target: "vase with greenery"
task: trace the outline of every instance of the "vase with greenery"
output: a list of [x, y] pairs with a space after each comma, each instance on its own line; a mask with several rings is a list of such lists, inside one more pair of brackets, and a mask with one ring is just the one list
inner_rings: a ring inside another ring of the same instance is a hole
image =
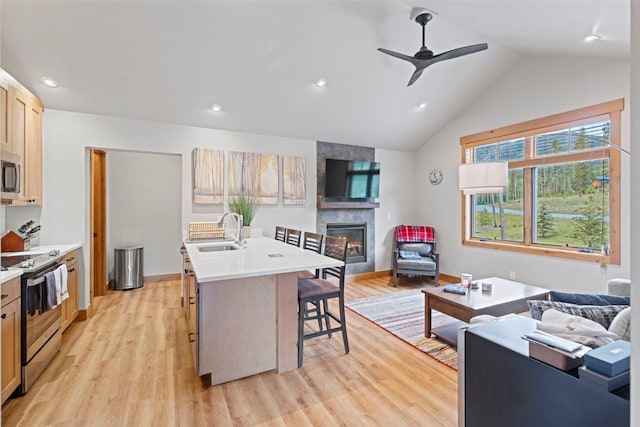
[[238, 214], [243, 216], [243, 226], [250, 226], [258, 210], [259, 206], [256, 200], [252, 197], [245, 194], [242, 194], [230, 200], [228, 204], [230, 211]]

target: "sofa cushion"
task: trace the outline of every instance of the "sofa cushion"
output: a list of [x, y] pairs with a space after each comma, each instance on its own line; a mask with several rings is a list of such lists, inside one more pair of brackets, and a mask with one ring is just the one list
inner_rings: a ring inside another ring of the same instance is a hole
[[527, 302], [531, 311], [531, 317], [537, 320], [541, 320], [543, 313], [549, 309], [554, 309], [561, 312], [583, 317], [594, 321], [600, 324], [604, 327], [608, 329], [616, 315], [629, 306], [617, 305], [600, 306], [588, 305], [579, 305], [554, 301], [538, 300], [529, 300]]
[[571, 293], [560, 292], [554, 291], [550, 291], [550, 300], [580, 305], [594, 305], [598, 306], [615, 305], [630, 305], [630, 297], [624, 296], [601, 294]]
[[402, 243], [397, 246], [400, 251], [413, 252], [417, 252], [421, 257], [426, 257], [431, 255], [433, 249], [433, 245], [429, 243]]
[[629, 307], [620, 312], [613, 320], [608, 330], [618, 335], [621, 339], [626, 341], [630, 341], [631, 335], [631, 308]]
[[434, 260], [430, 258], [410, 259], [405, 259], [399, 258], [397, 261], [397, 266], [398, 270], [412, 270], [430, 272], [435, 272], [436, 268], [436, 264]]

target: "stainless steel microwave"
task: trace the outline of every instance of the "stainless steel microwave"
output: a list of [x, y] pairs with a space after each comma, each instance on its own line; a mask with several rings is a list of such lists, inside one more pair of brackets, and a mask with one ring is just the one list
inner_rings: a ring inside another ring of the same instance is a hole
[[1, 158], [1, 199], [15, 199], [19, 198], [21, 187], [21, 156], [8, 151], [3, 150], [0, 152]]

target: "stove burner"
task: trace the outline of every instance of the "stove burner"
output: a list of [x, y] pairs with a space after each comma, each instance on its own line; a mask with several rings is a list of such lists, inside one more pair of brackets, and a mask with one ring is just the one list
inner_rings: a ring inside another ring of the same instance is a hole
[[60, 253], [59, 250], [53, 250], [48, 253], [42, 254], [9, 255], [2, 255], [1, 260], [1, 265], [3, 269], [22, 269], [26, 272], [32, 272], [49, 265], [55, 262]]

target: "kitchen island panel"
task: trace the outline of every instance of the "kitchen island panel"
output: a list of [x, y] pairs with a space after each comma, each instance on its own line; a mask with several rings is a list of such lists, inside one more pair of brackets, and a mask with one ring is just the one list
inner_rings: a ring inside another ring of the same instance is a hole
[[278, 368], [277, 367], [276, 347], [277, 337], [276, 327], [277, 323], [276, 296], [277, 275], [255, 277], [199, 283], [198, 332], [198, 375], [211, 374], [211, 386]]

